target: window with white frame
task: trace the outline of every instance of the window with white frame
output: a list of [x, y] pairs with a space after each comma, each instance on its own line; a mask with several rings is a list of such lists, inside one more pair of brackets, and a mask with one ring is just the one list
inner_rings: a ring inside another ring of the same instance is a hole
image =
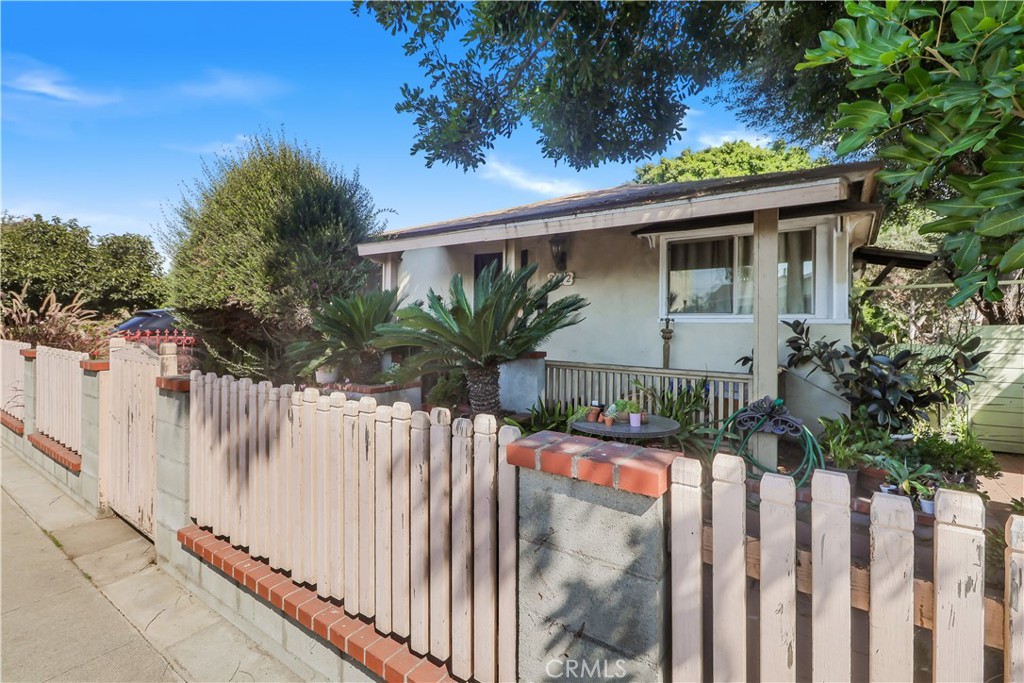
[[[752, 315], [754, 302], [753, 239], [752, 235], [733, 235], [704, 239], [668, 241], [666, 255], [666, 272], [667, 311], [669, 315]], [[781, 231], [778, 243], [778, 303], [780, 315], [802, 314], [813, 315], [815, 311], [815, 228]]]

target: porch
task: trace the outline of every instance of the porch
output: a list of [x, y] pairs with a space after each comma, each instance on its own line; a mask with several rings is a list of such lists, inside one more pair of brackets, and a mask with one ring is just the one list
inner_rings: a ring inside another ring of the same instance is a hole
[[697, 414], [697, 421], [704, 423], [720, 423], [737, 410], [751, 401], [752, 375], [744, 373], [700, 371], [553, 360], [545, 362], [545, 401], [563, 403], [572, 408], [597, 402], [607, 405], [627, 396], [637, 399], [644, 410], [651, 411], [653, 407], [651, 397], [638, 393], [637, 383], [659, 394], [702, 388], [706, 401], [706, 408]]

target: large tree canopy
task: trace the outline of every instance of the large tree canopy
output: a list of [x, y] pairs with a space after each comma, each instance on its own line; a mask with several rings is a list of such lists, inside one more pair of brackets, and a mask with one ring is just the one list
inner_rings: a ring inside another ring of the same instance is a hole
[[780, 142], [773, 143], [767, 148], [741, 140], [727, 142], [698, 151], [686, 149], [676, 158], [663, 158], [656, 164], [646, 164], [637, 168], [635, 181], [639, 183], [659, 183], [692, 181], [713, 178], [744, 176], [806, 169], [825, 164], [824, 160], [813, 158], [807, 150]]
[[232, 156], [219, 156], [203, 169], [203, 176], [176, 206], [165, 236], [172, 261], [170, 276], [170, 300], [173, 307], [200, 335], [220, 364], [216, 367], [238, 373], [272, 378], [285, 370], [284, 347], [302, 336], [311, 319], [311, 311], [334, 296], [352, 294], [365, 284], [372, 265], [357, 255], [355, 245], [384, 229], [370, 194], [357, 177], [340, 174], [316, 152], [270, 135], [256, 136]]
[[845, 4], [848, 15], [820, 34], [820, 47], [808, 52], [803, 68], [840, 64], [849, 69], [849, 87], [860, 99], [840, 106], [839, 129], [845, 131], [837, 152], [850, 153], [888, 141], [878, 152], [891, 166], [879, 176], [893, 197], [901, 201], [940, 182], [954, 195], [928, 205], [941, 216], [921, 230], [945, 234], [944, 246], [956, 271], [959, 290], [949, 303], [961, 304], [980, 292], [990, 303], [1003, 300], [998, 277], [1024, 268], [1024, 52], [1024, 4], [1016, 2], [889, 2], [881, 5], [861, 0]]
[[65, 221], [56, 216], [48, 220], [37, 214], [31, 218], [19, 218], [4, 214], [0, 250], [2, 258], [2, 290], [6, 293], [20, 292], [26, 284], [25, 304], [37, 307], [52, 290], [58, 303], [69, 304], [79, 292], [89, 308], [105, 315], [162, 305], [164, 298], [161, 258], [149, 237], [135, 234], [92, 236], [89, 227], [79, 225], [75, 218]]

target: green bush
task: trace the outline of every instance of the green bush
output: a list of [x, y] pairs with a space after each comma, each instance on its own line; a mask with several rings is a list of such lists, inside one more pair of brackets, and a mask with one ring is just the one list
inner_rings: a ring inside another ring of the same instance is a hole
[[992, 477], [998, 475], [1000, 471], [999, 463], [990, 450], [980, 443], [972, 432], [968, 430], [961, 434], [948, 436], [938, 432], [931, 432], [916, 439], [912, 449], [915, 456], [923, 464], [930, 465], [933, 469], [942, 473], [944, 478], [951, 483], [971, 483], [979, 476]]

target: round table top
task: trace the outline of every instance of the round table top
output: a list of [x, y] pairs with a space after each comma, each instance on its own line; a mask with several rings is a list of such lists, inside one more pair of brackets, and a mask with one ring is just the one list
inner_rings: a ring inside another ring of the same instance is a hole
[[676, 421], [662, 416], [650, 415], [647, 423], [637, 427], [631, 426], [628, 421], [620, 422], [615, 422], [612, 426], [608, 426], [601, 422], [576, 421], [571, 424], [572, 429], [582, 433], [618, 439], [653, 439], [676, 435], [680, 430], [680, 424]]

